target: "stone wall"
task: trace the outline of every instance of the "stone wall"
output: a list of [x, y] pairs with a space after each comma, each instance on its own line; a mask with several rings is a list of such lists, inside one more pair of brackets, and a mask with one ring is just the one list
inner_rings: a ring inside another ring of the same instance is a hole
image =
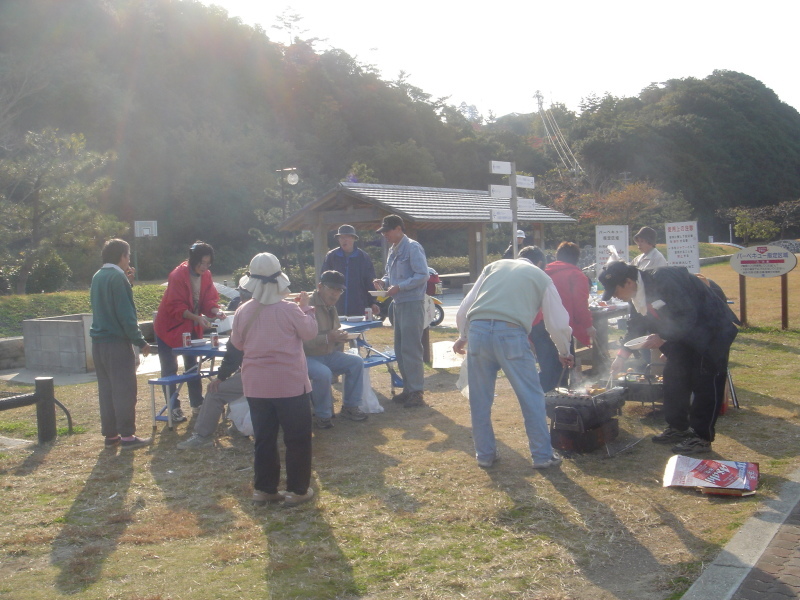
[[25, 367], [25, 357], [23, 337], [13, 337], [0, 339], [0, 370], [15, 369]]

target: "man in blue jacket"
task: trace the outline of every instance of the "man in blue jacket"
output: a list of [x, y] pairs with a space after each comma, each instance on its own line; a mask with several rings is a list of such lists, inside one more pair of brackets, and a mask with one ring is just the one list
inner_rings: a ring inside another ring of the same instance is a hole
[[336, 303], [337, 313], [341, 316], [357, 316], [364, 315], [366, 308], [371, 307], [374, 315], [378, 315], [381, 311], [368, 291], [375, 291], [373, 281], [376, 276], [374, 267], [368, 254], [354, 245], [359, 238], [354, 227], [348, 224], [342, 224], [335, 235], [341, 247], [331, 250], [325, 257], [321, 272], [336, 271], [344, 275], [346, 288]]
[[398, 365], [404, 382], [404, 391], [393, 399], [408, 408], [424, 405], [424, 372], [422, 334], [426, 325], [425, 302], [426, 283], [429, 277], [427, 262], [424, 250], [420, 244], [406, 236], [403, 219], [397, 215], [387, 215], [383, 220], [381, 228], [377, 230], [391, 246], [389, 250], [384, 277], [380, 280], [376, 279], [373, 283], [386, 291], [394, 300], [394, 342]]

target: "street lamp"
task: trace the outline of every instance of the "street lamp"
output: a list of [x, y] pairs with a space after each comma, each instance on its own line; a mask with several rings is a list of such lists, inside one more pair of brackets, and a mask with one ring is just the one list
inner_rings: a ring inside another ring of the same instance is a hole
[[[282, 221], [285, 221], [286, 217], [286, 210], [287, 204], [285, 194], [285, 184], [287, 183], [293, 186], [299, 182], [299, 178], [296, 167], [285, 168], [276, 170], [280, 181], [282, 208]], [[282, 234], [283, 260], [285, 264], [287, 259], [286, 244], [286, 235], [284, 231]]]

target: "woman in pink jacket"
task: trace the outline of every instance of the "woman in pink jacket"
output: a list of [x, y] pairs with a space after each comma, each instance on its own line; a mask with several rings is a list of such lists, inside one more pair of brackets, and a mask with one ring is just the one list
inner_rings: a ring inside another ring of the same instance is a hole
[[[241, 372], [243, 390], [249, 404], [254, 433], [254, 485], [253, 502], [258, 505], [279, 501], [286, 506], [294, 506], [310, 500], [315, 493], [310, 486], [312, 449], [311, 389], [303, 343], [316, 337], [318, 330], [314, 307], [310, 306], [308, 293], [301, 292], [298, 303], [283, 300], [289, 293], [289, 279], [282, 271], [278, 259], [270, 253], [261, 253], [251, 260], [248, 272], [238, 284], [252, 293], [252, 299], [237, 308], [229, 344], [243, 352]], [[281, 469], [278, 441], [280, 428], [283, 432], [286, 468], [286, 491], [278, 491]]]
[[[214, 258], [214, 251], [211, 245], [198, 240], [189, 248], [189, 258], [174, 269], [168, 277], [168, 285], [160, 303], [154, 325], [162, 376], [176, 375], [178, 368], [177, 357], [172, 353], [172, 349], [183, 346], [183, 332], [190, 332], [192, 339], [202, 339], [204, 330], [210, 326], [209, 318], [224, 318], [224, 314], [218, 305], [219, 295], [213, 283], [210, 268]], [[193, 411], [198, 412], [203, 401], [202, 384], [200, 380], [187, 382], [190, 402]], [[171, 407], [174, 422], [187, 421], [180, 407], [180, 400], [176, 399], [175, 405]], [[197, 357], [183, 356], [184, 369], [188, 370], [197, 364]], [[168, 393], [170, 398], [174, 391], [174, 386], [169, 386]]]

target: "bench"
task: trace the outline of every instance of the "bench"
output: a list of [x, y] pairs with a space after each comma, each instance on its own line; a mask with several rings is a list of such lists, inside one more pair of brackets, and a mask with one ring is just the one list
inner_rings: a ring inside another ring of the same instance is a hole
[[[153, 418], [153, 430], [155, 431], [158, 421], [167, 422], [169, 430], [173, 430], [172, 413], [171, 409], [176, 402], [178, 395], [183, 384], [189, 381], [196, 380], [214, 375], [217, 371], [199, 371], [195, 368], [181, 374], [170, 375], [157, 378], [148, 379], [148, 383], [151, 387], [151, 410]], [[156, 407], [155, 390], [157, 386], [161, 386], [166, 397], [167, 391], [167, 386], [176, 385], [175, 391], [170, 395], [169, 400], [160, 411], [156, 414]]]

